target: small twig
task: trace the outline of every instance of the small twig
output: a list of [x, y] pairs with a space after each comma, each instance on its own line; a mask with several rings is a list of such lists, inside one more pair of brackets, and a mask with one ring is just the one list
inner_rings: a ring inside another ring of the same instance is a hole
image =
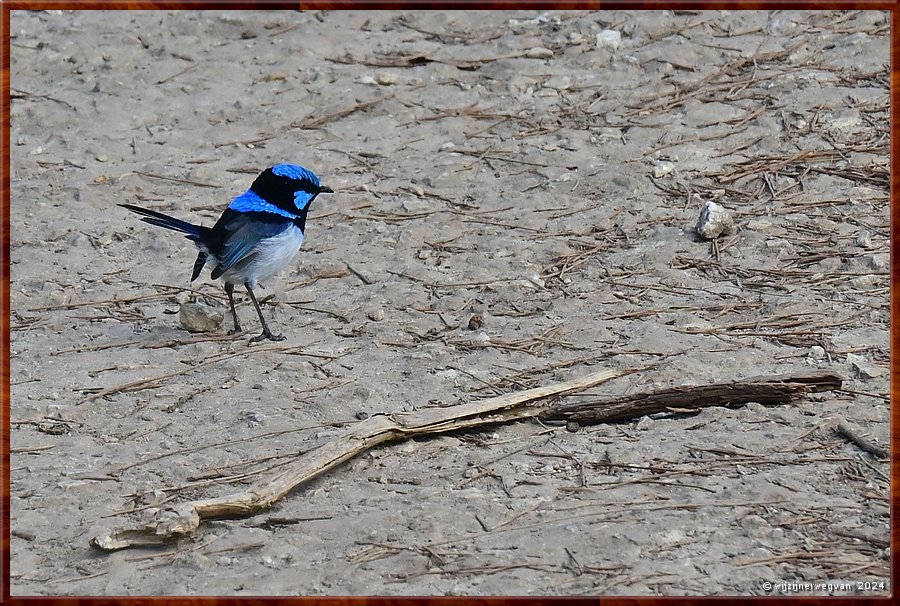
[[371, 279], [367, 277], [349, 264], [346, 264], [347, 269], [354, 275], [358, 278], [365, 284], [370, 285], [373, 283]]
[[393, 97], [393, 92], [369, 101], [361, 103], [329, 113], [316, 116], [316, 111], [309, 117], [301, 121], [291, 124], [289, 128], [296, 129], [311, 129], [316, 128], [324, 124], [341, 118], [351, 114], [365, 109]]
[[249, 526], [263, 528], [269, 528], [292, 525], [310, 521], [328, 520], [333, 519], [333, 515], [322, 515], [318, 516], [296, 517], [292, 518], [271, 516], [254, 524], [249, 524]]
[[834, 529], [831, 531], [840, 536], [857, 539], [869, 543], [878, 548], [886, 548], [890, 546], [890, 541], [888, 537], [883, 538], [867, 534], [857, 530], [852, 530]]
[[152, 388], [161, 381], [187, 374], [203, 367], [240, 356], [246, 356], [252, 354], [270, 351], [275, 352], [307, 356], [332, 358], [332, 356], [324, 356], [320, 354], [310, 354], [300, 351], [301, 347], [293, 346], [270, 346], [253, 348], [235, 353], [211, 358], [185, 369], [134, 381], [121, 385], [105, 388], [79, 401], [75, 405], [79, 405], [117, 393], [135, 391]]
[[77, 111], [75, 107], [67, 102], [44, 94], [39, 94], [33, 93], [19, 89], [12, 89], [10, 96], [11, 99], [32, 97], [35, 98], [41, 98], [53, 101], [64, 105], [72, 109]]
[[218, 185], [201, 182], [185, 179], [183, 179], [139, 171], [132, 171], [136, 174], [146, 177], [159, 179], [179, 183], [192, 185], [209, 188], [220, 188], [220, 186]]
[[97, 307], [110, 304], [117, 305], [123, 303], [129, 303], [164, 298], [172, 296], [173, 292], [159, 293], [122, 298], [115, 298], [103, 300], [89, 301], [54, 305], [32, 308], [28, 309], [29, 312], [46, 311], [52, 311], [66, 309], [75, 309], [81, 307]]
[[200, 63], [195, 63], [190, 65], [184, 69], [166, 78], [156, 81], [157, 85], [163, 84], [172, 80], [173, 79], [198, 67]]
[[889, 457], [889, 450], [877, 445], [870, 441], [863, 438], [854, 432], [844, 423], [839, 423], [835, 429], [836, 434], [852, 443], [864, 451], [878, 458], [885, 458]]
[[351, 320], [346, 315], [333, 311], [304, 305], [306, 301], [297, 301], [295, 302], [286, 302], [285, 305], [288, 305], [300, 310], [329, 315], [345, 323], [349, 323]]

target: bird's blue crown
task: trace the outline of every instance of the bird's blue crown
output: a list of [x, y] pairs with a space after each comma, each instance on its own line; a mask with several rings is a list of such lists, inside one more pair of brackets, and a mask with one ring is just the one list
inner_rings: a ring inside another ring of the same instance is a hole
[[301, 166], [283, 163], [271, 167], [272, 173], [278, 176], [294, 179], [299, 181], [306, 180], [310, 182], [317, 187], [321, 186], [317, 176], [311, 171]]

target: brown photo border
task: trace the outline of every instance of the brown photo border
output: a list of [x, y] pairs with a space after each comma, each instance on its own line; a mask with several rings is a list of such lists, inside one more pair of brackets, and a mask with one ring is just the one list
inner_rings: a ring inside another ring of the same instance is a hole
[[[0, 515], [2, 551], [0, 558], [0, 603], [55, 605], [170, 604], [216, 606], [222, 604], [268, 605], [285, 603], [338, 604], [348, 606], [458, 604], [529, 606], [548, 604], [581, 605], [730, 604], [737, 602], [782, 602], [793, 604], [834, 606], [896, 603], [892, 599], [898, 564], [896, 556], [900, 538], [893, 521], [898, 499], [896, 490], [891, 490], [891, 597], [611, 597], [286, 597], [138, 597], [128, 596], [72, 597], [10, 597], [10, 567], [10, 261], [10, 11], [15, 10], [85, 10], [300, 9], [304, 10], [373, 9], [413, 10], [458, 8], [486, 10], [514, 9], [525, 10], [653, 10], [672, 9], [713, 10], [765, 10], [788, 9], [819, 10], [880, 10], [890, 12], [891, 29], [890, 66], [891, 185], [890, 394], [893, 403], [900, 374], [895, 354], [900, 346], [897, 323], [900, 318], [900, 295], [894, 287], [900, 271], [900, 261], [893, 250], [900, 234], [900, 203], [894, 203], [898, 185], [897, 171], [900, 124], [896, 109], [900, 86], [900, 2], [887, 0], [867, 1], [713, 1], [703, 0], [611, 2], [550, 2], [533, 0], [480, 2], [465, 0], [447, 0], [443, 2], [390, 2], [379, 0], [312, 2], [183, 1], [37, 0], [0, 0], [0, 104], [2, 108], [0, 180], [0, 360], [0, 490]], [[892, 405], [890, 415], [890, 464], [891, 486], [896, 487], [899, 478], [896, 443], [900, 442], [896, 429], [900, 411]]]

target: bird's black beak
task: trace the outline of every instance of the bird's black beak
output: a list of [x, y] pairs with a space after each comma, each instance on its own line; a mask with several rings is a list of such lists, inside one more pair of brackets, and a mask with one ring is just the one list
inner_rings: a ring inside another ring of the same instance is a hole
[[334, 193], [334, 192], [330, 187], [326, 186], [322, 185], [324, 186], [320, 186], [319, 193]]

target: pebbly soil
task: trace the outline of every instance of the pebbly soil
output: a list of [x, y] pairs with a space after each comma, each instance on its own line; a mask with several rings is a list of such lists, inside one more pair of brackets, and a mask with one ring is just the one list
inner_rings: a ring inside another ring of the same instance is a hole
[[[838, 422], [883, 448], [889, 437], [888, 14], [881, 12], [121, 12], [17, 11], [12, 13], [11, 202], [11, 590], [14, 595], [626, 594], [640, 595], [889, 593], [889, 464], [834, 433]], [[587, 391], [606, 395], [820, 369], [841, 374], [844, 389], [813, 395], [791, 405], [714, 407], [689, 415], [678, 411], [578, 430], [528, 421], [398, 443], [359, 455], [253, 517], [205, 522], [195, 537], [164, 547], [103, 553], [89, 546], [91, 537], [173, 503], [231, 493], [366, 416], [454, 404], [581, 376], [602, 368], [637, 371]], [[131, 202], [209, 225], [264, 167], [284, 161], [307, 165], [338, 193], [316, 200], [298, 261], [258, 293], [282, 343], [248, 344], [259, 324], [245, 295], [238, 308], [248, 333], [229, 339], [229, 321], [211, 333], [189, 334], [178, 321], [180, 304], [198, 300], [226, 311], [220, 283], [189, 280], [195, 250], [180, 235], [147, 226], [115, 203]], [[732, 212], [736, 230], [711, 242], [698, 239], [693, 225], [707, 200]]]

